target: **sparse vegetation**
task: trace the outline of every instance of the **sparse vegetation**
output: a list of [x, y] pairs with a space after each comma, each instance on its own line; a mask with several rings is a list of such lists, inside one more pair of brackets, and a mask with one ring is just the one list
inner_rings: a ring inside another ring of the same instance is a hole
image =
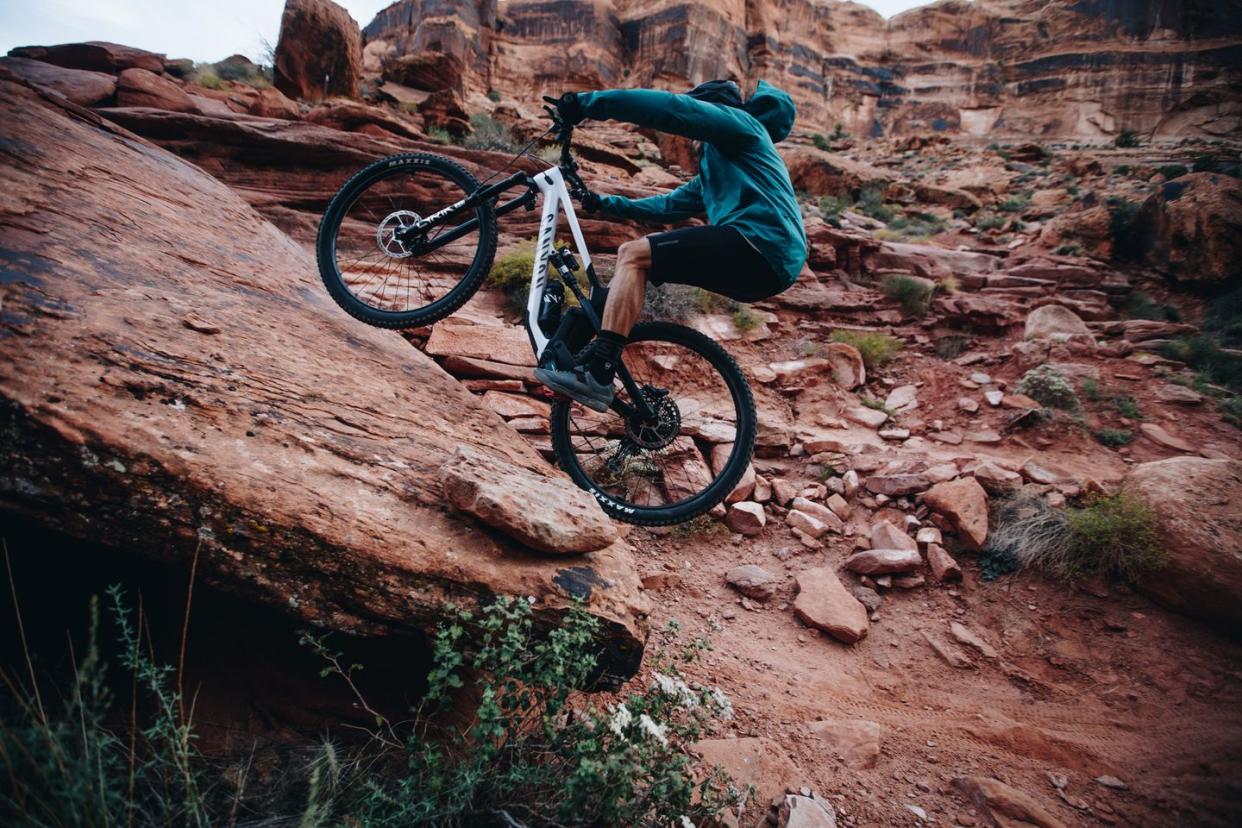
[[863, 396], [860, 400], [861, 405], [867, 408], [885, 413], [891, 418], [896, 416], [896, 412], [892, 409], [883, 401], [873, 397]]
[[1114, 409], [1123, 417], [1133, 420], [1143, 420], [1144, 416], [1139, 406], [1137, 401], [1133, 396], [1126, 394], [1121, 394], [1113, 397], [1112, 402]]
[[519, 145], [513, 136], [508, 126], [483, 113], [476, 113], [470, 117], [471, 132], [462, 139], [461, 144], [468, 149], [508, 152], [515, 152], [519, 149]]
[[842, 141], [848, 138], [849, 134], [843, 123], [839, 122], [835, 124], [833, 133], [830, 137], [830, 140], [835, 141]]
[[1186, 166], [1178, 164], [1161, 165], [1156, 171], [1167, 180], [1171, 180], [1180, 177], [1190, 172]]
[[489, 89], [486, 94], [489, 100], [493, 102], [500, 102], [502, 98], [501, 94], [498, 90], [494, 89]]
[[874, 370], [891, 361], [902, 348], [902, 341], [890, 335], [874, 332], [865, 332], [841, 329], [832, 332], [832, 341], [851, 345], [858, 350], [867, 369]]
[[[518, 315], [524, 315], [529, 295], [531, 276], [534, 268], [536, 239], [527, 240], [518, 248], [495, 258], [488, 275], [488, 285], [501, 291], [505, 295], [507, 310]], [[577, 297], [568, 288], [565, 292], [565, 308], [578, 305]], [[559, 280], [560, 276], [550, 264], [547, 265], [547, 275], [549, 280]], [[576, 276], [579, 284], [585, 292], [589, 292], [588, 283], [580, 271]], [[559, 247], [559, 242], [553, 245]]]
[[999, 229], [1005, 225], [1007, 219], [994, 213], [981, 213], [976, 220], [976, 227], [982, 230], [992, 230]]
[[1163, 566], [1168, 558], [1157, 540], [1151, 508], [1129, 495], [1100, 496], [1090, 500], [1080, 507], [1063, 511], [1050, 507], [1042, 497], [1021, 495], [1011, 499], [999, 501], [993, 510], [987, 553], [998, 560], [1015, 562], [1019, 567], [1039, 569], [1059, 578], [1074, 581], [1103, 576], [1130, 583]]
[[890, 222], [894, 216], [894, 210], [884, 203], [882, 188], [868, 188], [861, 191], [859, 198], [855, 206], [862, 214], [883, 222]]
[[956, 334], [939, 335], [933, 342], [933, 350], [941, 359], [950, 360], [956, 358], [966, 351], [972, 341], [971, 336]]
[[1129, 295], [1121, 309], [1125, 316], [1132, 319], [1141, 319], [1176, 322], [1180, 320], [1180, 315], [1176, 308], [1170, 305], [1158, 303], [1149, 296], [1141, 291], [1133, 291]]
[[1014, 213], [1020, 213], [1026, 210], [1029, 205], [1029, 201], [1026, 197], [1019, 195], [1015, 195], [1004, 199], [997, 203], [997, 207], [1001, 212]]
[[1114, 145], [1119, 148], [1135, 148], [1141, 146], [1141, 140], [1139, 135], [1135, 130], [1125, 129], [1114, 138]]
[[1237, 428], [1242, 429], [1242, 397], [1236, 396], [1229, 396], [1218, 401], [1218, 408], [1224, 420]]
[[539, 159], [552, 166], [559, 166], [560, 162], [561, 150], [559, 146], [555, 145], [547, 145], [539, 149], [536, 154]]
[[759, 323], [759, 319], [749, 307], [744, 304], [739, 304], [734, 310], [732, 316], [735, 325], [740, 331], [745, 332], [754, 329]]
[[1025, 373], [1015, 387], [1015, 391], [1028, 396], [1045, 406], [1066, 410], [1077, 410], [1079, 403], [1072, 385], [1068, 379], [1050, 365], [1044, 364], [1031, 369]]
[[853, 204], [848, 198], [836, 196], [825, 196], [820, 199], [818, 203], [818, 209], [825, 219], [831, 220], [838, 219], [841, 212], [850, 208]]
[[430, 142], [447, 145], [453, 143], [453, 137], [445, 128], [437, 126], [432, 126], [427, 129], [426, 137]]
[[1162, 346], [1159, 351], [1168, 358], [1183, 362], [1197, 370], [1206, 382], [1234, 390], [1242, 390], [1242, 359], [1224, 351], [1215, 336], [1205, 333], [1176, 338]]
[[1122, 447], [1133, 442], [1134, 438], [1133, 432], [1125, 429], [1117, 429], [1105, 428], [1096, 431], [1094, 434], [1095, 439], [1102, 445], [1112, 448]]
[[1111, 196], [1107, 201], [1110, 218], [1110, 234], [1113, 244], [1113, 259], [1126, 262], [1135, 261], [1143, 257], [1145, 241], [1136, 230], [1136, 221], [1139, 211], [1139, 205], [1127, 199]]
[[818, 149], [822, 151], [828, 151], [830, 148], [830, 142], [822, 133], [814, 133], [812, 136], [812, 144]]
[[1103, 398], [1103, 394], [1098, 382], [1091, 378], [1085, 378], [1080, 385], [1084, 396], [1090, 401], [1097, 402]]
[[913, 241], [918, 240], [923, 240], [942, 232], [945, 227], [945, 222], [937, 216], [928, 213], [917, 212], [898, 217], [889, 222], [887, 230], [895, 233], [896, 237]]
[[909, 276], [897, 275], [886, 275], [878, 288], [884, 295], [899, 302], [904, 313], [910, 316], [922, 317], [928, 312], [935, 285], [927, 280]]
[[716, 308], [717, 300], [725, 299], [696, 287], [674, 284], [650, 285], [646, 293], [643, 314], [643, 318], [683, 322], [703, 313], [711, 312]]

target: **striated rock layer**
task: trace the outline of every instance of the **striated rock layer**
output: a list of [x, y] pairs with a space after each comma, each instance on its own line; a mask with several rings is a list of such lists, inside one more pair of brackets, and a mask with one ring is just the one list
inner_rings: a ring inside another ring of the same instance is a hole
[[445, 52], [464, 63], [468, 87], [476, 91], [495, 89], [525, 101], [562, 90], [634, 85], [678, 89], [715, 77], [732, 77], [747, 85], [763, 77], [789, 90], [797, 98], [802, 126], [824, 129], [839, 123], [853, 133], [875, 135], [939, 131], [979, 135], [1110, 136], [1126, 129], [1157, 135], [1235, 135], [1242, 132], [1242, 0], [942, 0], [887, 20], [866, 6], [838, 0], [718, 0], [709, 3], [671, 0], [513, 0], [498, 7], [495, 0], [401, 0], [384, 10], [363, 31], [367, 52], [378, 57], [372, 71], [382, 73], [381, 57]]
[[220, 182], [173, 155], [50, 93], [35, 91], [0, 69], [0, 114], [7, 150], [0, 162], [6, 187], [0, 199], [0, 278], [4, 312], [0, 328], [0, 513], [19, 512], [68, 534], [167, 561], [187, 561], [197, 552], [199, 577], [232, 594], [274, 605], [318, 626], [375, 635], [433, 625], [447, 601], [470, 603], [498, 593], [532, 597], [540, 620], [555, 619], [576, 595], [603, 621], [608, 634], [607, 668], [629, 676], [641, 657], [646, 609], [628, 545], [601, 538], [604, 549], [570, 557], [541, 555], [444, 504], [439, 470], [460, 446], [469, 448], [525, 480], [546, 479], [533, 494], [552, 504], [573, 488], [491, 410], [401, 338], [350, 321], [323, 293], [308, 255]]

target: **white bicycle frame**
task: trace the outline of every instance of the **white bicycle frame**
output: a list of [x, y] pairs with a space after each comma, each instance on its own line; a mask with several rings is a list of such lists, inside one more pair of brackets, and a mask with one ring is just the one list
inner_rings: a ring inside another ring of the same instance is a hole
[[542, 203], [540, 225], [536, 245], [532, 276], [527, 308], [527, 325], [537, 359], [542, 356], [549, 339], [537, 323], [548, 277], [548, 259], [553, 250], [560, 211], [564, 211], [583, 272], [590, 272], [591, 260], [563, 175], [559, 167], [554, 167], [530, 177], [540, 192]]

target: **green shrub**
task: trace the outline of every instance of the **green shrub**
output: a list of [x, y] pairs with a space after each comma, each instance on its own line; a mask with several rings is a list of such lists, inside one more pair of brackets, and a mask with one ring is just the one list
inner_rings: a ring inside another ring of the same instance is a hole
[[1218, 407], [1223, 419], [1238, 428], [1242, 429], [1242, 397], [1235, 396], [1231, 396], [1219, 400]]
[[1102, 393], [1099, 384], [1095, 379], [1087, 378], [1081, 382], [1081, 388], [1084, 395], [1089, 401], [1097, 402], [1102, 399]]
[[1180, 337], [1170, 341], [1159, 349], [1162, 355], [1185, 363], [1197, 369], [1206, 381], [1234, 390], [1242, 390], [1242, 360], [1222, 349], [1216, 337], [1210, 334], [1196, 334]]
[[462, 139], [462, 146], [470, 149], [509, 152], [515, 152], [519, 149], [519, 145], [513, 136], [508, 126], [483, 113], [477, 113], [470, 117], [471, 132]]
[[134, 690], [149, 699], [154, 708], [144, 726], [128, 734], [113, 729], [119, 721], [128, 729], [129, 711], [114, 711], [105, 664], [100, 654], [98, 600], [91, 599], [87, 648], [76, 662], [66, 691], [54, 694], [41, 693], [34, 685], [21, 686], [6, 675], [8, 694], [0, 710], [0, 823], [14, 825], [111, 826], [116, 824], [210, 826], [203, 761], [195, 749], [191, 726], [182, 722], [180, 697], [171, 687], [172, 668], [154, 663], [118, 587], [111, 588], [109, 610], [117, 630], [121, 665], [132, 678]]
[[890, 417], [894, 417], [897, 412], [887, 406], [885, 402], [876, 398], [864, 396], [860, 398], [860, 403], [863, 407], [885, 413]]
[[224, 81], [214, 70], [210, 65], [196, 65], [194, 72], [190, 77], [190, 81], [205, 88], [213, 90], [218, 90], [224, 88]]
[[1178, 164], [1161, 165], [1156, 171], [1167, 180], [1171, 180], [1186, 175], [1189, 171], [1186, 166]]
[[895, 212], [883, 202], [883, 188], [868, 188], [861, 191], [858, 201], [856, 205], [860, 212], [872, 218], [885, 222], [892, 221]]
[[815, 147], [823, 151], [828, 151], [831, 146], [829, 141], [822, 133], [814, 133], [812, 136], [812, 142]]
[[754, 329], [759, 323], [759, 319], [749, 307], [743, 304], [739, 304], [737, 308], [733, 311], [732, 317], [735, 325], [739, 330], [745, 332]]
[[971, 336], [956, 334], [938, 335], [933, 342], [933, 350], [941, 359], [950, 360], [956, 358], [966, 351], [972, 341]]
[[1113, 397], [1112, 403], [1115, 410], [1122, 416], [1128, 419], [1137, 420], [1143, 420], [1144, 416], [1139, 406], [1137, 401], [1133, 396], [1126, 394], [1122, 394]]
[[908, 276], [896, 275], [886, 275], [880, 285], [880, 291], [886, 296], [899, 302], [906, 315], [921, 317], [927, 313], [934, 290], [934, 285], [923, 279]]
[[1205, 309], [1202, 325], [1203, 330], [1209, 333], [1225, 345], [1231, 347], [1242, 347], [1242, 285], [1211, 300]]
[[713, 312], [718, 303], [716, 299], [727, 301], [722, 297], [692, 286], [673, 284], [650, 285], [646, 293], [642, 318], [682, 322], [686, 322], [705, 312]]
[[[464, 611], [438, 629], [428, 690], [412, 726], [380, 725], [402, 738], [397, 751], [408, 759], [400, 776], [370, 781], [344, 811], [359, 823], [367, 826], [472, 825], [501, 809], [528, 822], [569, 826], [670, 824], [681, 815], [698, 825], [745, 799], [719, 770], [697, 783], [688, 748], [714, 719], [731, 715], [728, 700], [715, 689], [688, 685], [678, 667], [696, 660], [707, 646], [704, 640], [681, 646], [675, 624], [653, 637], [653, 682], [600, 709], [575, 691], [589, 686], [597, 670], [596, 651], [600, 622], [579, 607], [572, 607], [559, 626], [537, 639], [528, 600], [501, 598], [476, 615]], [[452, 717], [452, 697], [464, 694], [478, 700], [474, 714], [463, 733]], [[430, 741], [425, 734], [444, 719], [446, 741]], [[467, 629], [474, 629], [477, 646], [467, 648]]]
[[942, 232], [945, 227], [944, 221], [937, 216], [927, 213], [917, 212], [911, 214], [895, 218], [888, 225], [889, 230], [898, 231], [901, 236], [911, 239], [924, 239]]
[[1061, 245], [1056, 250], [1057, 255], [1071, 256], [1082, 256], [1082, 247], [1074, 242], [1069, 244]]
[[1023, 196], [1012, 196], [999, 202], [997, 206], [1001, 212], [1016, 213], [1020, 213], [1026, 210], [1029, 205], [1029, 200]]
[[[489, 286], [499, 290], [506, 296], [506, 305], [511, 312], [520, 315], [525, 315], [535, 257], [536, 240], [532, 238], [523, 243], [520, 247], [503, 255], [496, 257], [489, 272], [487, 281]], [[565, 308], [577, 306], [578, 300], [571, 290], [565, 288]], [[589, 293], [588, 282], [580, 270], [576, 276], [579, 285], [585, 293]], [[549, 280], [560, 280], [560, 276], [549, 262], [546, 273]], [[560, 248], [560, 242], [555, 242], [554, 247]]]
[[1153, 515], [1147, 504], [1127, 495], [1096, 497], [1080, 507], [1063, 511], [1050, 507], [1040, 496], [1020, 495], [1010, 499], [998, 501], [992, 512], [987, 553], [1000, 559], [1015, 561], [1019, 567], [1039, 569], [1059, 578], [1074, 581], [1103, 576], [1131, 583], [1165, 565], [1167, 557], [1157, 538]]
[[832, 341], [851, 345], [858, 350], [867, 369], [873, 370], [891, 361], [902, 348], [902, 341], [890, 335], [874, 332], [867, 332], [839, 329], [832, 332]]
[[852, 206], [852, 202], [848, 199], [844, 197], [830, 196], [825, 196], [820, 199], [818, 203], [818, 209], [825, 218], [834, 218], [839, 217], [840, 213]]
[[979, 215], [976, 221], [976, 225], [979, 229], [988, 230], [999, 229], [1005, 225], [1007, 219], [993, 213], [984, 213]]
[[1141, 142], [1139, 134], [1135, 130], [1125, 129], [1114, 138], [1114, 145], [1119, 148], [1135, 148], [1140, 146]]
[[1140, 209], [1139, 205], [1126, 199], [1118, 197], [1110, 197], [1107, 201], [1110, 219], [1110, 234], [1113, 244], [1113, 258], [1118, 261], [1131, 262], [1141, 259], [1145, 251], [1146, 241], [1137, 230], [1137, 217]]
[[1043, 364], [1031, 369], [1025, 373], [1015, 387], [1015, 391], [1028, 396], [1045, 406], [1067, 410], [1075, 410], [1078, 406], [1078, 401], [1070, 381], [1049, 364]]
[[834, 130], [830, 138], [834, 141], [843, 141], [850, 136], [843, 123], [839, 122], [835, 124]]
[[453, 137], [445, 128], [437, 126], [432, 126], [427, 129], [426, 137], [430, 142], [447, 145], [453, 143]]
[[500, 102], [502, 98], [501, 93], [497, 90], [493, 89], [489, 89], [486, 94], [489, 100], [493, 102]]
[[1133, 291], [1128, 296], [1121, 309], [1123, 314], [1128, 318], [1164, 321], [1179, 321], [1180, 315], [1176, 308], [1167, 304], [1161, 305], [1141, 291]]
[[1128, 445], [1134, 441], [1134, 436], [1133, 432], [1123, 429], [1112, 429], [1106, 428], [1095, 431], [1094, 436], [1098, 442], [1105, 446], [1113, 448]]

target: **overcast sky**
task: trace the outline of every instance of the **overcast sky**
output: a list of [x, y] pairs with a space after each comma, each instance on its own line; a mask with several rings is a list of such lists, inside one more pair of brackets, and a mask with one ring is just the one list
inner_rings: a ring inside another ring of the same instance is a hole
[[[0, 55], [18, 45], [43, 45], [90, 40], [105, 40], [201, 61], [216, 61], [236, 52], [260, 59], [264, 39], [275, 44], [284, 0], [0, 0]], [[363, 26], [394, 0], [336, 0]], [[922, 4], [927, 0], [858, 0], [889, 16]]]

